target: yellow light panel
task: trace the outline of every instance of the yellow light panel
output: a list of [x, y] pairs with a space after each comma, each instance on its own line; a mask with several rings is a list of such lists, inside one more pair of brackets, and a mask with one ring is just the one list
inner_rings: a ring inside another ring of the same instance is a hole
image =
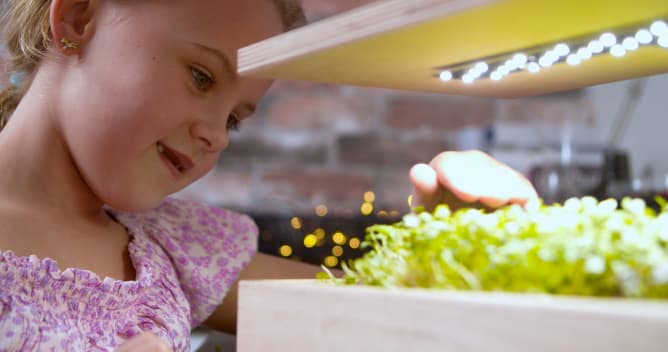
[[239, 73], [244, 76], [297, 80], [465, 95], [512, 98], [580, 88], [593, 85], [668, 72], [668, 49], [657, 46], [643, 46], [619, 58], [604, 53], [576, 66], [558, 63], [535, 74], [524, 71], [515, 72], [498, 81], [485, 78], [466, 84], [458, 79], [445, 82], [433, 76], [436, 68], [461, 64], [502, 54], [510, 54], [534, 47], [547, 46], [566, 41], [649, 24], [656, 20], [668, 18], [668, 0], [572, 0], [550, 1], [524, 0], [389, 0], [376, 2], [255, 44], [239, 50]]

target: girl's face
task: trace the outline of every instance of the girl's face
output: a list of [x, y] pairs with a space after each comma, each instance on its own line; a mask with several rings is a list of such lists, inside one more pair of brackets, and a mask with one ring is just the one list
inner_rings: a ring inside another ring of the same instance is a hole
[[238, 48], [282, 32], [281, 19], [271, 0], [225, 0], [159, 1], [100, 1], [93, 18], [94, 33], [88, 42], [82, 43], [79, 55], [74, 64], [69, 67], [60, 91], [59, 122], [75, 164], [85, 181], [102, 201], [119, 210], [136, 211], [153, 207], [164, 197], [186, 186], [209, 172], [228, 143], [228, 133], [240, 121], [252, 114], [255, 104], [271, 85], [271, 81], [236, 77], [236, 52]]

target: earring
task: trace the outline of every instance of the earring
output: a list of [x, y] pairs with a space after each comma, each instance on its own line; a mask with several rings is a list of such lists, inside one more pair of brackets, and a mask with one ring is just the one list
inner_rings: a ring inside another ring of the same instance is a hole
[[62, 37], [60, 41], [62, 45], [62, 48], [66, 50], [70, 49], [74, 50], [78, 48], [78, 45], [65, 37]]

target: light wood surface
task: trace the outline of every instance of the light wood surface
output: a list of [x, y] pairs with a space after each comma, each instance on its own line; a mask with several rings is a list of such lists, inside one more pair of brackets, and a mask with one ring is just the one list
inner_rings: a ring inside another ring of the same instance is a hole
[[389, 289], [355, 286], [337, 286], [311, 280], [268, 280], [264, 281], [241, 281], [240, 291], [237, 351], [242, 352], [277, 351], [381, 351], [498, 352], [596, 351], [617, 352], [639, 351], [648, 352], [666, 351], [668, 344], [668, 302], [656, 301], [569, 297], [499, 293], [441, 291], [410, 289]]
[[513, 98], [573, 89], [620, 80], [668, 72], [668, 49], [657, 46], [644, 46], [618, 59], [607, 54], [598, 56], [575, 67], [562, 62], [535, 74], [524, 72], [512, 74], [499, 81], [487, 79], [464, 85], [460, 80], [443, 82], [434, 77], [435, 69], [442, 66], [455, 65], [493, 56], [580, 37], [584, 38], [625, 27], [629, 28], [668, 17], [668, 0], [568, 0], [552, 1], [530, 0], [388, 0], [376, 2], [240, 49], [238, 57], [238, 70], [241, 75], [409, 90], [465, 95]]

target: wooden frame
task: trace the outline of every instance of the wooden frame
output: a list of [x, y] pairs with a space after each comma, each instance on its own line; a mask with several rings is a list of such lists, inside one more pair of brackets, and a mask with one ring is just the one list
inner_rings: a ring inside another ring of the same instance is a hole
[[355, 286], [341, 286], [310, 280], [241, 281], [238, 317], [237, 349], [241, 352], [278, 351], [382, 351], [386, 352], [427, 351], [485, 352], [588, 351], [624, 352], [633, 351], [653, 352], [666, 351], [668, 344], [668, 303], [656, 301], [519, 294], [407, 289], [389, 289]]

